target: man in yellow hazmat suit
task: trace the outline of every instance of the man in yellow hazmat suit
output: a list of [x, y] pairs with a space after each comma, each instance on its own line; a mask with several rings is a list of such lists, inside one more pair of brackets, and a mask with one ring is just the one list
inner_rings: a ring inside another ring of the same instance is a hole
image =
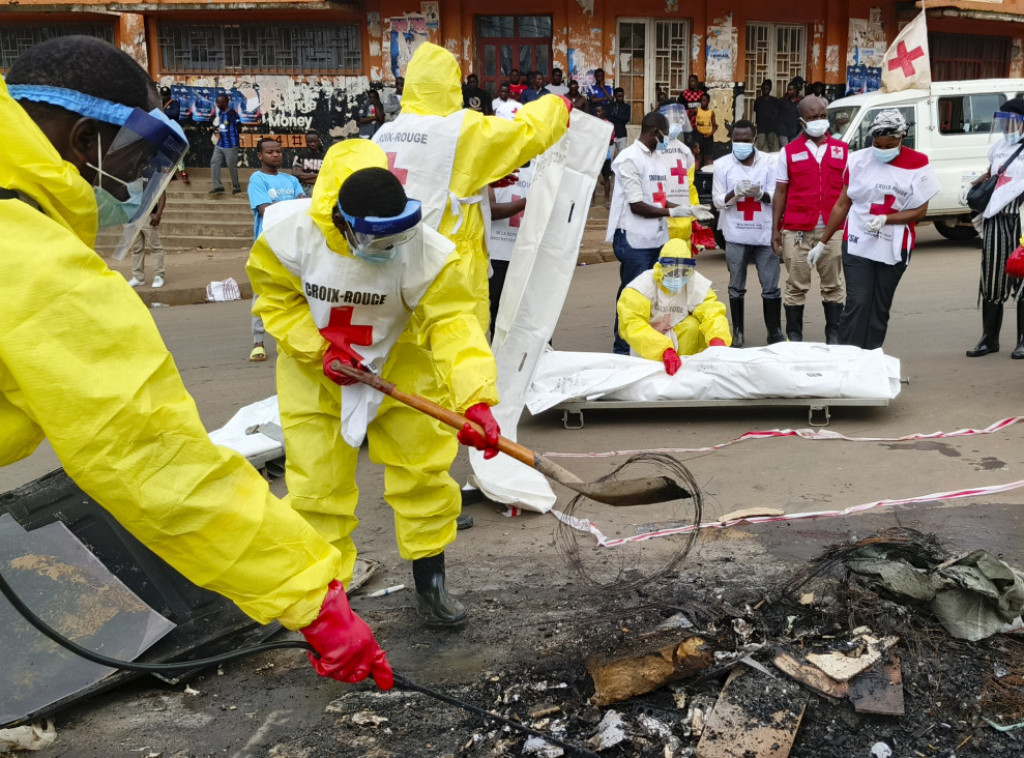
[[267, 482], [240, 455], [212, 444], [148, 310], [121, 275], [111, 270], [92, 249], [98, 224], [144, 222], [186, 147], [183, 133], [163, 116], [148, 74], [119, 49], [91, 37], [55, 37], [23, 53], [0, 84], [0, 244], [4, 273], [0, 280], [0, 466], [28, 457], [46, 437], [71, 478], [141, 541], [193, 582], [227, 597], [261, 624], [276, 619], [289, 629], [300, 629], [320, 655], [311, 659], [320, 674], [355, 682], [372, 674], [382, 689], [392, 686], [392, 673], [368, 626], [351, 611], [339, 580], [344, 574], [343, 556], [300, 517], [269, 493]]
[[711, 281], [695, 271], [696, 261], [687, 242], [673, 238], [663, 246], [654, 268], [641, 274], [624, 288], [617, 303], [620, 334], [630, 346], [633, 354], [652, 360], [663, 361], [667, 374], [674, 375], [682, 365], [679, 355], [693, 355], [709, 347], [731, 345], [731, 337], [724, 304], [719, 301], [711, 287]]
[[357, 553], [351, 535], [358, 522], [355, 514], [358, 497], [355, 474], [360, 443], [368, 437], [370, 460], [385, 465], [385, 498], [392, 507], [401, 558], [412, 561], [420, 614], [428, 625], [453, 627], [466, 623], [467, 611], [445, 588], [444, 549], [454, 540], [461, 503], [459, 487], [447, 472], [459, 449], [454, 435], [439, 422], [360, 383], [352, 383], [330, 366], [334, 360], [371, 370], [399, 387], [461, 412], [489, 430], [489, 440], [474, 439], [467, 427], [458, 437], [485, 450], [485, 458], [497, 453], [498, 426], [489, 409], [497, 403], [495, 362], [474, 312], [476, 303], [454, 244], [421, 222], [421, 203], [408, 199], [398, 179], [388, 171], [385, 153], [371, 141], [349, 140], [334, 145], [326, 155], [311, 199], [274, 205], [265, 221], [265, 230], [253, 247], [246, 269], [256, 295], [254, 310], [278, 343], [277, 386], [285, 442], [288, 502], [344, 555], [343, 578], [350, 577]]
[[418, 47], [407, 67], [400, 116], [379, 128], [372, 139], [386, 152], [389, 169], [400, 179], [409, 196], [422, 201], [424, 223], [455, 242], [470, 279], [476, 301], [476, 312], [485, 333], [489, 325], [488, 288], [488, 260], [484, 243], [485, 227], [480, 204], [487, 201], [487, 185], [509, 175], [559, 140], [565, 134], [571, 103], [563, 96], [549, 94], [523, 106], [511, 120], [463, 109], [460, 67], [451, 52], [426, 42]]

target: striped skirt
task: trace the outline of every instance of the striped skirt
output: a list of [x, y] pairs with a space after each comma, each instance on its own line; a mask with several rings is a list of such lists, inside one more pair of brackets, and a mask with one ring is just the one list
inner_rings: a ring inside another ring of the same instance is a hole
[[1013, 201], [991, 218], [984, 219], [982, 238], [983, 242], [981, 266], [980, 295], [983, 300], [995, 303], [1004, 303], [1013, 293], [1014, 285], [1005, 274], [1006, 259], [1018, 245], [1021, 234], [1020, 209], [1024, 196]]

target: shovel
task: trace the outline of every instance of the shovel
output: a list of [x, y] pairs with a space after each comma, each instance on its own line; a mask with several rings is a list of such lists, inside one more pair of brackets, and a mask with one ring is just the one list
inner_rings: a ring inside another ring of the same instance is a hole
[[[657, 503], [692, 497], [692, 493], [683, 488], [672, 478], [664, 476], [585, 482], [568, 470], [521, 445], [504, 437], [499, 437], [498, 447], [500, 451], [537, 470], [544, 476], [596, 501], [615, 506], [624, 506]], [[331, 368], [348, 377], [371, 387], [458, 430], [468, 423], [482, 436], [483, 428], [459, 414], [418, 395], [405, 393], [397, 389], [394, 384], [372, 373], [335, 361]]]

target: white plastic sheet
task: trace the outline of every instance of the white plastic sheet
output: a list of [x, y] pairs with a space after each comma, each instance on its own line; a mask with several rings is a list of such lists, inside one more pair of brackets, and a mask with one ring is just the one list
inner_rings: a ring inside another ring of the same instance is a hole
[[540, 360], [526, 405], [535, 414], [570, 400], [663, 401], [746, 400], [773, 398], [841, 398], [894, 399], [900, 392], [900, 361], [879, 349], [868, 351], [849, 346], [786, 342], [758, 348], [737, 349], [721, 347], [708, 349], [694, 356], [684, 356], [682, 368], [671, 378], [665, 373], [661, 363], [637, 357], [608, 354], [548, 351]]
[[[505, 436], [516, 440], [516, 431], [536, 365], [554, 330], [571, 282], [596, 180], [605, 157], [611, 133], [611, 124], [574, 110], [567, 135], [534, 161], [534, 174], [527, 205], [506, 278], [492, 344], [498, 368], [499, 403], [493, 413]], [[470, 460], [474, 473], [469, 482], [495, 502], [518, 504], [531, 510], [546, 512], [555, 504], [555, 497], [546, 479], [535, 470], [502, 454], [486, 462], [480, 452], [471, 451]]]
[[[257, 465], [284, 455], [283, 443], [277, 434], [280, 430], [280, 419], [277, 395], [240, 408], [229, 421], [222, 427], [209, 433], [212, 443], [235, 450]], [[260, 428], [276, 430], [273, 437], [260, 432]]]

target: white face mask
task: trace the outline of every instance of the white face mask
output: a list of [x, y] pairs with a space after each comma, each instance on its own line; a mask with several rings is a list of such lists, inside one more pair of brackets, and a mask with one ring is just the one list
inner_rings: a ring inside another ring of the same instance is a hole
[[818, 119], [810, 121], [802, 121], [804, 130], [811, 138], [818, 138], [826, 134], [829, 130], [829, 123], [828, 119]]

